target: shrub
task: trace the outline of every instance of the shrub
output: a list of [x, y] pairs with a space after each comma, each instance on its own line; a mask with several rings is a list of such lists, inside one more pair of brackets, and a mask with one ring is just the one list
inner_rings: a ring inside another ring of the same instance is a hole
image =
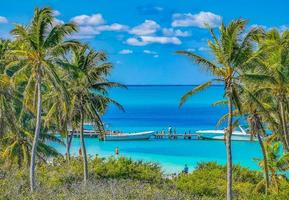
[[[47, 164], [42, 163], [37, 165], [37, 191], [31, 196], [29, 189], [28, 169], [20, 169], [14, 166], [9, 167], [2, 165], [0, 167], [0, 199], [56, 199], [131, 199], [221, 199], [225, 199], [226, 189], [226, 167], [213, 162], [207, 163], [200, 163], [193, 172], [186, 174], [181, 174], [175, 177], [167, 178], [162, 172], [160, 166], [152, 163], [146, 163], [122, 157], [116, 159], [112, 157], [107, 159], [97, 157], [89, 159], [89, 179], [85, 188], [82, 182], [82, 178], [83, 171], [82, 160], [78, 158], [72, 158], [69, 162], [60, 156], [59, 158], [54, 159], [53, 163]], [[263, 178], [260, 172], [254, 171], [238, 166], [234, 166], [233, 175], [234, 180], [233, 185], [234, 195], [236, 199], [248, 199], [257, 200], [264, 199], [269, 200], [278, 199], [282, 200], [288, 199], [289, 193], [289, 182], [287, 178], [280, 179], [280, 191], [277, 193], [272, 191], [268, 196], [255, 190], [256, 186]]]

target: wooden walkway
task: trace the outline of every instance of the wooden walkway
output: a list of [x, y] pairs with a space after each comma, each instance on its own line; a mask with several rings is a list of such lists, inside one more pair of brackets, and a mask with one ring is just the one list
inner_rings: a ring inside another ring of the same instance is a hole
[[[84, 136], [87, 137], [97, 137], [99, 136], [99, 132], [98, 131], [90, 130], [84, 130]], [[74, 132], [70, 130], [69, 133], [69, 135], [72, 135], [73, 133], [73, 137], [80, 137], [80, 131], [74, 131]]]
[[202, 138], [197, 134], [167, 134], [161, 133], [157, 133], [155, 134], [154, 135], [155, 139], [173, 139], [171, 140], [176, 139], [185, 139], [192, 140], [194, 139], [197, 140]]
[[[197, 140], [202, 139], [199, 134], [191, 133], [190, 132], [186, 133], [175, 133], [177, 132], [171, 133], [167, 133], [163, 131], [159, 132], [155, 132], [157, 133], [153, 134], [152, 138], [159, 139], [167, 139], [174, 140], [178, 139], [193, 140]], [[99, 136], [99, 132], [94, 130], [84, 130], [84, 136], [87, 137], [93, 137], [97, 138]], [[78, 131], [74, 131], [73, 133], [73, 137], [78, 137], [80, 136], [80, 132]], [[70, 136], [72, 134], [72, 130], [70, 130], [69, 133]]]

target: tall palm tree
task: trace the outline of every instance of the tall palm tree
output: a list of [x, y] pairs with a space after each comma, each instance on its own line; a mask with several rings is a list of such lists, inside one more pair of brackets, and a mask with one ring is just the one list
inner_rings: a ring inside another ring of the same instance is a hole
[[[44, 126], [45, 127], [49, 128], [52, 133], [60, 133], [61, 136], [66, 138], [69, 139], [68, 127], [70, 123], [69, 112], [70, 105], [69, 95], [67, 91], [63, 92], [59, 91], [53, 87], [51, 85], [50, 87], [46, 86], [49, 88], [47, 93], [43, 96], [43, 103], [44, 107], [49, 109], [45, 109]], [[66, 149], [68, 149], [66, 153], [66, 158], [68, 159], [70, 158], [68, 146], [66, 141]], [[65, 80], [63, 71], [59, 71], [60, 77], [60, 79]]]
[[266, 136], [265, 133], [261, 119], [260, 115], [258, 114], [256, 110], [254, 110], [251, 114], [251, 115], [248, 119], [248, 121], [250, 129], [250, 134], [257, 136], [261, 149], [263, 156], [264, 170], [266, 186], [266, 194], [267, 194], [269, 186], [270, 186], [269, 172], [267, 154], [266, 147], [262, 139], [262, 137]]
[[[289, 151], [289, 143], [288, 120], [288, 115], [289, 111], [288, 107], [289, 77], [289, 30], [284, 31], [281, 35], [277, 29], [272, 29], [258, 39], [259, 46], [258, 54], [254, 58], [255, 66], [256, 66], [254, 70], [250, 72], [246, 72], [242, 75], [242, 79], [257, 87], [260, 94], [264, 96], [270, 96], [270, 98], [265, 99], [267, 104], [270, 105], [272, 112], [270, 114], [275, 120], [275, 130], [279, 135], [280, 138], [283, 143], [285, 150]], [[259, 82], [262, 81], [262, 84]]]
[[41, 8], [43, 9], [36, 8], [31, 23], [27, 26], [19, 25], [15, 25], [15, 28], [11, 32], [15, 37], [19, 44], [16, 48], [10, 51], [10, 55], [16, 57], [9, 65], [8, 69], [13, 68], [14, 72], [13, 77], [17, 78], [19, 75], [22, 79], [24, 73], [26, 77], [26, 86], [24, 92], [26, 99], [33, 99], [33, 104], [29, 105], [25, 105], [28, 110], [35, 114], [36, 121], [35, 128], [34, 138], [31, 152], [30, 173], [30, 188], [32, 193], [35, 188], [35, 162], [37, 146], [41, 128], [42, 104], [42, 94], [44, 90], [42, 87], [44, 83], [49, 83], [61, 90], [61, 81], [60, 81], [56, 71], [55, 60], [59, 54], [64, 53], [68, 47], [72, 45], [73, 42], [69, 41], [64, 41], [65, 37], [76, 30], [75, 24], [64, 24], [54, 25], [53, 9], [49, 8]]
[[86, 184], [88, 177], [88, 170], [87, 155], [83, 131], [85, 121], [93, 122], [100, 133], [100, 138], [104, 133], [104, 129], [101, 116], [106, 110], [109, 103], [112, 103], [122, 109], [122, 106], [112, 99], [107, 96], [108, 89], [112, 87], [117, 87], [122, 86], [117, 83], [108, 81], [107, 78], [112, 68], [111, 64], [106, 62], [106, 56], [104, 53], [95, 51], [86, 46], [80, 46], [75, 48], [74, 47], [67, 61], [59, 60], [58, 64], [69, 71], [69, 72], [66, 78], [71, 81], [67, 81], [67, 89], [71, 100], [70, 103], [70, 121], [74, 129], [77, 130], [76, 124], [79, 128], [80, 134], [81, 149], [83, 161], [84, 177], [84, 183]]
[[208, 45], [214, 57], [213, 62], [203, 57], [188, 51], [177, 51], [178, 54], [184, 55], [189, 57], [196, 63], [202, 66], [206, 70], [210, 72], [210, 73], [217, 78], [209, 81], [194, 88], [185, 94], [181, 99], [180, 106], [191, 96], [196, 93], [211, 86], [215, 82], [220, 82], [224, 84], [224, 96], [226, 97], [228, 106], [228, 122], [225, 136], [225, 140], [227, 156], [227, 199], [232, 200], [232, 162], [231, 139], [233, 128], [233, 107], [240, 110], [241, 106], [238, 94], [239, 87], [238, 72], [243, 67], [247, 67], [248, 61], [252, 53], [252, 43], [253, 37], [258, 31], [258, 29], [253, 29], [243, 37], [243, 34], [245, 29], [246, 21], [247, 20], [240, 19], [230, 22], [226, 27], [223, 22], [219, 30], [219, 39], [213, 29], [209, 28], [212, 38], [208, 43]]
[[9, 51], [11, 42], [8, 40], [4, 40], [0, 39], [0, 138], [3, 137], [4, 133], [8, 132], [12, 129], [14, 130], [15, 119], [14, 100], [16, 100], [15, 95], [16, 91], [14, 87], [13, 81], [11, 79], [8, 74], [5, 73], [5, 69], [7, 64], [7, 52]]

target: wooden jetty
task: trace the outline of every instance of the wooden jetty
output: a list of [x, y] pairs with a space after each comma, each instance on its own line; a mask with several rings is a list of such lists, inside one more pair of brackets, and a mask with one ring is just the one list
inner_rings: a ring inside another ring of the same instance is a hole
[[186, 133], [177, 133], [176, 131], [172, 132], [164, 133], [166, 132], [162, 131], [160, 132], [156, 132], [154, 135], [155, 139], [170, 139], [172, 140], [177, 139], [181, 139], [196, 140], [201, 139], [201, 138], [199, 134], [195, 134], [188, 132], [189, 133], [184, 132]]
[[[99, 131], [91, 130], [84, 130], [83, 135], [86, 137], [98, 137], [99, 135]], [[69, 130], [69, 135], [73, 135], [73, 137], [80, 137], [80, 131], [76, 130], [75, 131]]]
[[[193, 140], [197, 140], [202, 139], [199, 134], [193, 133], [191, 133], [191, 131], [183, 133], [177, 133], [177, 131], [175, 130], [173, 131], [169, 131], [166, 133], [165, 131], [155, 132], [152, 137], [153, 137], [156, 139], [167, 139], [174, 140], [178, 139]], [[95, 137], [95, 138], [99, 137], [99, 131], [91, 130], [84, 130], [84, 137]], [[73, 137], [79, 137], [80, 135], [80, 131], [76, 130], [75, 131], [69, 130], [69, 135], [73, 135]], [[119, 131], [115, 131], [115, 133], [120, 133]], [[109, 133], [108, 131], [107, 133]]]

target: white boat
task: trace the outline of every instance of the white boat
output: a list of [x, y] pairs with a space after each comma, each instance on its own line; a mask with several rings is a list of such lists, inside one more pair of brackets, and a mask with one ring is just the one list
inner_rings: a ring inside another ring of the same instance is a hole
[[[200, 135], [198, 136], [203, 139], [212, 140], [224, 140], [225, 130], [200, 130], [195, 132]], [[258, 140], [254, 137], [252, 139], [252, 136], [245, 131], [241, 126], [239, 126], [240, 130], [241, 131], [235, 130], [232, 133], [231, 140], [236, 141], [254, 141]]]
[[128, 133], [115, 133], [107, 134], [105, 137], [105, 141], [115, 141], [132, 140], [148, 140], [153, 135], [154, 131], [147, 131], [145, 132]]

